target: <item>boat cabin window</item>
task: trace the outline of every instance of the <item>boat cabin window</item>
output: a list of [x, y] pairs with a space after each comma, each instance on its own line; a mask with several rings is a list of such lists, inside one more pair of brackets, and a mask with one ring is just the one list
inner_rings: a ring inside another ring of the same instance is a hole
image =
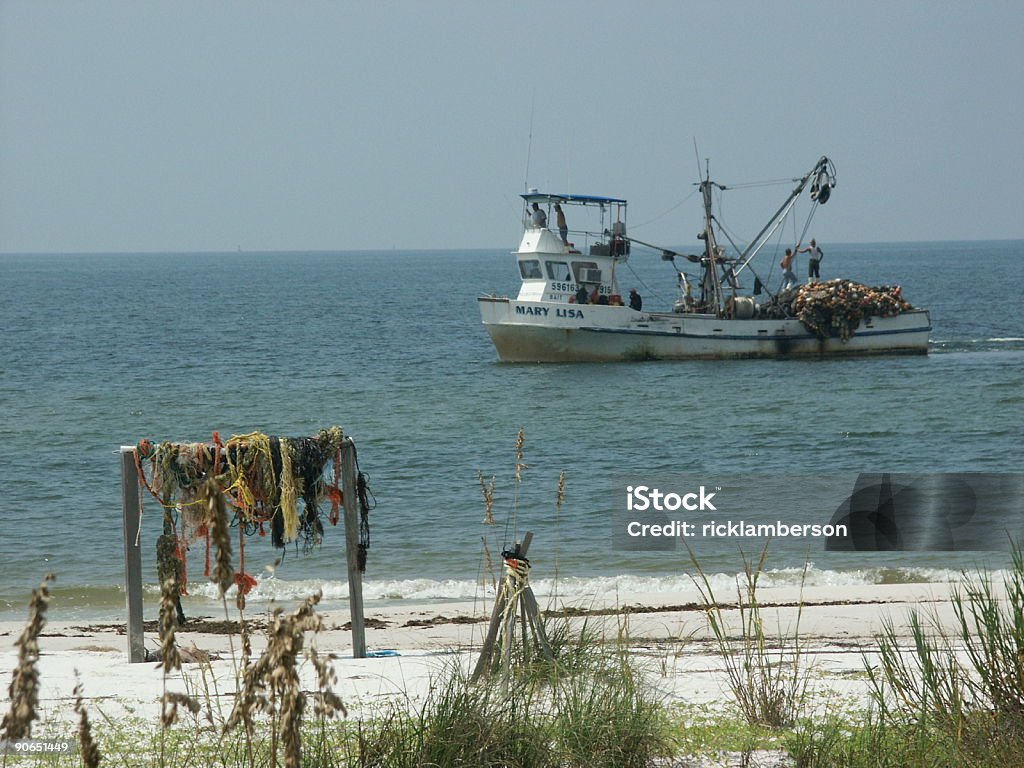
[[519, 260], [519, 266], [521, 273], [523, 279], [543, 279], [539, 260], [533, 259], [528, 260]]
[[556, 281], [565, 281], [567, 282], [572, 280], [572, 276], [569, 269], [569, 265], [565, 262], [548, 260], [545, 263], [548, 279]]
[[573, 261], [572, 268], [575, 275], [577, 283], [602, 283], [602, 278], [601, 271], [598, 267], [596, 262], [588, 261]]

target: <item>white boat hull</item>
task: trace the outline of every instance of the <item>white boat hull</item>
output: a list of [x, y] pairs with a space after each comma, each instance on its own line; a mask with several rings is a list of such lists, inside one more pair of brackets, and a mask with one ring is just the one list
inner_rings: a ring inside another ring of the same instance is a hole
[[927, 353], [930, 323], [927, 310], [914, 310], [891, 317], [865, 318], [849, 341], [836, 338], [818, 339], [797, 319], [774, 320], [768, 319], [735, 320], [706, 315], [638, 312], [621, 306], [587, 305], [580, 306], [558, 302], [526, 301], [497, 297], [479, 298], [482, 321], [490, 334], [501, 361], [507, 362], [549, 362], [821, 357]]

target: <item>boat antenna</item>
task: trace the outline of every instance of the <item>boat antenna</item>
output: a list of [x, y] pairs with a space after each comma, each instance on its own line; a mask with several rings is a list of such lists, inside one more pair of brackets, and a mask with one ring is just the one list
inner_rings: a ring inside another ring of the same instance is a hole
[[699, 180], [701, 177], [701, 170], [699, 153], [697, 144], [695, 136], [693, 138], [693, 142], [695, 154], [695, 158], [697, 167], [697, 176]]
[[524, 193], [528, 193], [529, 176], [529, 172], [532, 149], [532, 138], [534, 118], [535, 102], [535, 94], [531, 100], [531, 108], [528, 138], [528, 147], [524, 177]]

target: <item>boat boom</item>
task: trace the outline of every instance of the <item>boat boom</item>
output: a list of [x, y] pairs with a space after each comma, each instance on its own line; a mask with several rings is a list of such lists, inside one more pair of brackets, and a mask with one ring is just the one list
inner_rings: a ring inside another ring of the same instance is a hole
[[755, 237], [746, 250], [740, 254], [739, 259], [742, 263], [733, 273], [737, 275], [746, 267], [777, 229], [788, 214], [811, 178], [819, 178], [822, 173], [826, 173], [830, 162], [827, 156], [822, 156], [808, 173], [798, 180], [797, 185], [786, 200], [763, 228]]

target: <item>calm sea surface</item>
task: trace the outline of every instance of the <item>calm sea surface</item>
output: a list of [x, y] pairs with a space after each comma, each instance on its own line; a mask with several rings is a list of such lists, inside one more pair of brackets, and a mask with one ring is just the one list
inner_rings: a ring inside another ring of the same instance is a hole
[[[871, 284], [899, 283], [910, 302], [931, 309], [933, 344], [928, 357], [824, 361], [763, 361], [537, 365], [499, 365], [474, 301], [482, 293], [514, 294], [520, 281], [506, 251], [185, 254], [0, 256], [0, 615], [16, 616], [45, 571], [58, 572], [55, 608], [62, 616], [117, 617], [123, 614], [123, 555], [118, 447], [141, 439], [193, 441], [256, 431], [299, 436], [339, 423], [355, 441], [376, 498], [366, 593], [374, 602], [477, 595], [484, 535], [495, 555], [515, 527], [538, 532], [531, 554], [539, 592], [549, 586], [557, 562], [561, 591], [672, 590], [687, 583], [687, 553], [624, 553], [611, 550], [609, 514], [623, 506], [616, 478], [673, 473], [796, 475], [829, 472], [1021, 472], [1024, 441], [1024, 242], [826, 245], [825, 277], [840, 275]], [[812, 582], [837, 584], [935, 578], [978, 561], [978, 555], [829, 553], [781, 547], [770, 562], [778, 581], [793, 577], [806, 557], [813, 561]], [[331, 601], [346, 596], [342, 531], [329, 528], [321, 551], [307, 556], [290, 548], [275, 577], [260, 584], [261, 598], [294, 598], [317, 584]], [[674, 274], [655, 256], [637, 252], [619, 285], [639, 287], [648, 309], [667, 308], [673, 299]], [[701, 544], [697, 553], [709, 571], [728, 574], [739, 570], [737, 543]], [[143, 544], [147, 581], [155, 583], [156, 504], [147, 508]], [[478, 472], [496, 476], [496, 529], [485, 529]], [[525, 428], [527, 469], [516, 502], [513, 445], [519, 428]], [[276, 558], [267, 540], [256, 540], [246, 553], [252, 571]], [[197, 583], [185, 611], [209, 613], [208, 589]], [[562, 469], [568, 478], [564, 506], [556, 516], [555, 490]], [[189, 572], [201, 576], [202, 550], [196, 547]]]

